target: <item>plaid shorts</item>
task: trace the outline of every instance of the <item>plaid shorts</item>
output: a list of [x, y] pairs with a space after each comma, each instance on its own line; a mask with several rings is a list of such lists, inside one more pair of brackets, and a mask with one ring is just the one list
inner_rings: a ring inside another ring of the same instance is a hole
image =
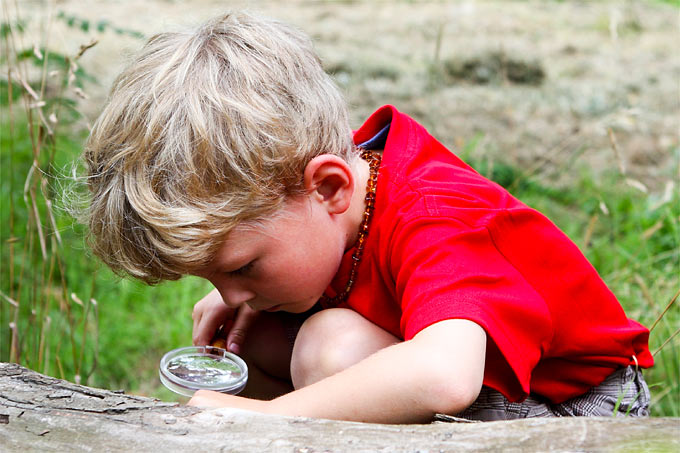
[[510, 402], [499, 391], [483, 386], [478, 398], [470, 407], [455, 416], [440, 414], [435, 415], [435, 421], [456, 422], [506, 420], [522, 418], [576, 416], [648, 416], [650, 396], [649, 389], [640, 370], [632, 365], [615, 371], [599, 385], [592, 388], [582, 395], [555, 405], [537, 395], [531, 395], [521, 402]]

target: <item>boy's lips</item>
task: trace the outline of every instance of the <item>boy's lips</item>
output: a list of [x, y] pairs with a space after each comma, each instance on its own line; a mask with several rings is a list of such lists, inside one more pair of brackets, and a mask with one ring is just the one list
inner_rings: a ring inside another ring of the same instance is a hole
[[279, 311], [280, 310], [281, 304], [278, 304], [264, 310], [262, 310], [268, 312], [272, 312]]

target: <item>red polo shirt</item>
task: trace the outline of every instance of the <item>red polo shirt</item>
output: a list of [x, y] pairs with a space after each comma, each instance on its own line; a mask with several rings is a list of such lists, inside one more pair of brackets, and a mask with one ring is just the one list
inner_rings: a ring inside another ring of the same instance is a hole
[[[512, 401], [522, 400], [530, 393], [541, 395], [556, 403], [584, 393], [598, 384], [619, 367], [632, 364], [634, 354], [642, 367], [652, 367], [653, 359], [648, 349], [648, 330], [626, 316], [618, 301], [574, 243], [543, 215], [521, 203], [500, 186], [482, 177], [438, 142], [420, 125], [391, 106], [385, 106], [374, 113], [355, 134], [355, 143], [365, 142], [390, 123], [378, 180], [376, 204], [357, 278], [348, 299], [342, 306], [353, 309], [377, 325], [406, 340], [433, 323], [456, 318], [471, 320], [483, 327], [488, 336], [484, 384], [499, 391]], [[352, 249], [345, 256], [341, 268], [327, 293], [331, 296], [346, 283], [351, 260]]]

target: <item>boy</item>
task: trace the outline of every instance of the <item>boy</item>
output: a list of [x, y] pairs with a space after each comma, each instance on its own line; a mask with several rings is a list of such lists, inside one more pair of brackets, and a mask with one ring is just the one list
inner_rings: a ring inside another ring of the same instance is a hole
[[646, 416], [649, 393], [639, 368], [654, 364], [647, 345], [648, 330], [626, 317], [620, 305], [573, 243], [546, 219], [467, 166], [413, 120], [390, 106], [379, 108], [355, 134], [350, 132], [345, 104], [329, 77], [324, 73], [307, 37], [279, 23], [232, 13], [212, 21], [190, 34], [168, 33], [155, 36], [114, 84], [109, 101], [94, 127], [85, 152], [92, 198], [89, 220], [93, 250], [114, 270], [153, 283], [190, 274], [208, 279], [216, 288], [194, 307], [194, 344], [208, 344], [221, 326], [226, 333], [227, 347], [247, 359], [251, 375], [243, 397], [199, 391], [189, 403], [202, 406], [230, 406], [271, 413], [374, 422], [425, 422], [440, 413], [481, 420], [570, 415], [610, 415], [615, 411]]

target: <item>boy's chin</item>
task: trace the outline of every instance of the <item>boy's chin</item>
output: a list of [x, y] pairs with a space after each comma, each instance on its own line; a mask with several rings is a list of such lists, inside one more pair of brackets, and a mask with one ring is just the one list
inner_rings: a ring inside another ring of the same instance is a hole
[[316, 301], [312, 301], [314, 302], [304, 303], [302, 302], [294, 304], [286, 305], [284, 304], [273, 307], [265, 311], [273, 312], [280, 311], [296, 314], [304, 313], [312, 309], [316, 305]]

